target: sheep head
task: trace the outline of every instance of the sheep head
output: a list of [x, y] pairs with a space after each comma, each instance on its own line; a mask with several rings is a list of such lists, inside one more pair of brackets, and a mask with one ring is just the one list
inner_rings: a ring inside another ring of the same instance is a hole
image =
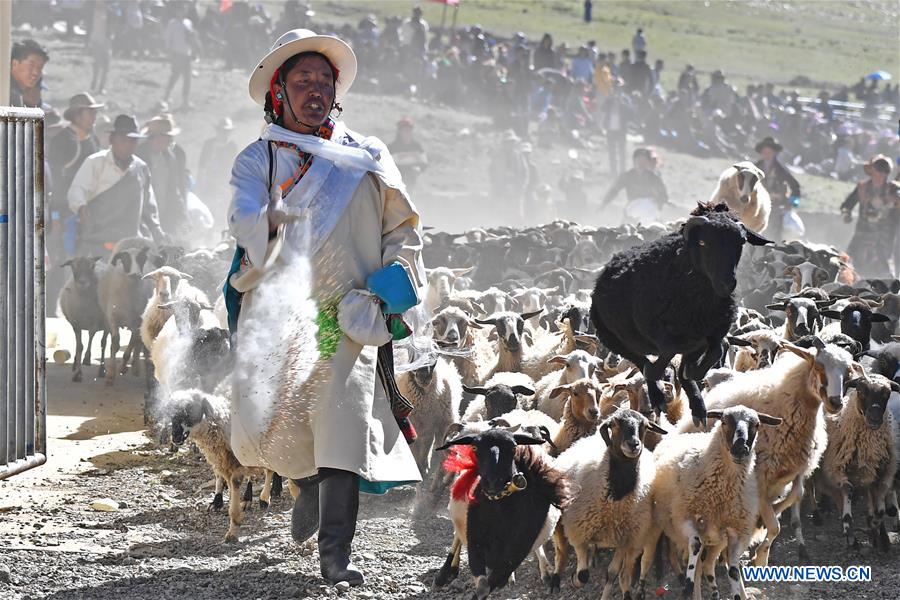
[[775, 426], [781, 423], [783, 419], [758, 412], [742, 405], [738, 405], [721, 410], [709, 410], [706, 416], [710, 419], [719, 419], [721, 424], [718, 429], [733, 461], [738, 464], [743, 464], [750, 459], [759, 425]]
[[600, 417], [599, 399], [603, 390], [600, 384], [590, 378], [585, 378], [572, 383], [559, 386], [550, 391], [550, 399], [562, 395], [568, 396], [569, 409], [573, 417], [582, 424], [593, 425], [599, 421]]
[[856, 390], [856, 404], [858, 412], [865, 420], [867, 427], [873, 430], [879, 429], [883, 424], [885, 411], [892, 392], [900, 393], [900, 384], [880, 375], [875, 374], [853, 379], [847, 383], [846, 388]]
[[736, 272], [744, 244], [761, 245], [771, 243], [732, 218], [727, 212], [711, 212], [706, 215], [691, 216], [681, 229], [684, 245], [694, 269], [708, 279], [715, 294], [721, 297], [730, 297], [737, 285]]
[[489, 420], [496, 418], [517, 408], [519, 395], [534, 396], [535, 390], [529, 387], [522, 385], [515, 385], [511, 387], [504, 384], [498, 384], [488, 388], [482, 387], [472, 387], [463, 385], [463, 390], [468, 393], [475, 395], [483, 395], [485, 398], [485, 412], [484, 419]]
[[854, 362], [852, 357], [847, 351], [832, 344], [825, 344], [819, 337], [813, 337], [813, 348], [809, 349], [801, 348], [785, 341], [780, 347], [802, 358], [811, 367], [807, 383], [810, 394], [822, 403], [826, 412], [833, 414], [838, 414], [843, 406], [844, 382], [851, 372], [862, 373], [862, 368], [859, 364]]
[[651, 422], [643, 415], [631, 409], [620, 408], [600, 425], [599, 431], [611, 454], [626, 460], [635, 460], [639, 458], [644, 446], [644, 438], [648, 430], [663, 435], [668, 432], [655, 424]]
[[59, 265], [63, 267], [69, 266], [72, 272], [75, 287], [81, 290], [86, 290], [97, 286], [98, 280], [95, 268], [95, 263], [102, 257], [75, 257]]
[[468, 445], [474, 448], [480, 481], [480, 488], [487, 500], [499, 500], [513, 492], [527, 488], [527, 480], [524, 474], [518, 471], [515, 462], [515, 450], [518, 445], [544, 445], [545, 440], [530, 433], [519, 432], [519, 425], [511, 427], [495, 427], [476, 435], [463, 435], [452, 440], [437, 449], [442, 450], [458, 445]]

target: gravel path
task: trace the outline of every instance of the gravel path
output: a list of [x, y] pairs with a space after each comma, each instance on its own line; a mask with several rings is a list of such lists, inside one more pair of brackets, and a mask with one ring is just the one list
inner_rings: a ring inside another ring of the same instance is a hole
[[[417, 522], [411, 517], [416, 491], [404, 487], [382, 497], [364, 496], [353, 556], [367, 576], [366, 586], [348, 591], [335, 590], [320, 580], [315, 546], [297, 547], [289, 537], [290, 495], [274, 501], [268, 511], [259, 510], [257, 499], [246, 515], [239, 543], [226, 545], [227, 513], [207, 510], [213, 495], [211, 472], [201, 456], [186, 447], [174, 454], [149, 442], [140, 425], [140, 378], [121, 378], [113, 390], [93, 381], [73, 386], [65, 366], [50, 364], [48, 390], [61, 400], [52, 405], [49, 421], [51, 464], [0, 483], [0, 598], [18, 600], [27, 598], [163, 600], [168, 598], [225, 599], [345, 597], [351, 599], [470, 598], [473, 591], [464, 558], [461, 577], [445, 590], [431, 591], [431, 581], [444, 559], [453, 532], [450, 522], [443, 513]], [[837, 599], [900, 599], [900, 562], [897, 535], [891, 536], [895, 545], [890, 556], [872, 553], [866, 541], [859, 550], [847, 549], [834, 512], [820, 528], [807, 521], [804, 528], [813, 564], [872, 565], [872, 584], [765, 584], [749, 589], [756, 598]], [[491, 598], [598, 598], [604, 571], [594, 569], [588, 586], [578, 592], [565, 580], [562, 595], [550, 596], [538, 579], [536, 566], [531, 558], [518, 570], [516, 584], [496, 593]], [[773, 547], [772, 564], [796, 565], [796, 549], [788, 527]], [[91, 510], [91, 501], [108, 497], [122, 504], [117, 513]], [[679, 597], [677, 582], [670, 578], [665, 598]], [[720, 573], [719, 583], [728, 586], [724, 574]]]

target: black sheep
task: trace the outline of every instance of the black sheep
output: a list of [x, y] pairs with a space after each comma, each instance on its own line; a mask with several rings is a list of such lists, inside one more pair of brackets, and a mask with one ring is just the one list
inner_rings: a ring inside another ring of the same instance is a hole
[[[736, 286], [736, 270], [744, 244], [763, 245], [770, 242], [746, 228], [723, 206], [701, 205], [678, 232], [615, 254], [598, 276], [592, 296], [591, 316], [598, 337], [607, 347], [631, 361], [641, 369], [647, 381], [649, 395], [654, 408], [661, 411], [666, 401], [660, 381], [674, 355], [683, 355], [677, 375], [687, 393], [694, 421], [705, 426], [706, 409], [697, 384], [722, 357], [723, 341], [736, 317], [737, 307], [733, 292]], [[654, 362], [649, 359], [650, 354], [658, 357]]]
[[479, 479], [473, 491], [475, 501], [468, 504], [466, 533], [470, 568], [476, 584], [474, 599], [483, 600], [493, 591], [506, 585], [511, 575], [534, 548], [547, 524], [550, 508], [564, 509], [572, 502], [573, 495], [565, 475], [554, 467], [544, 451], [530, 446], [544, 444], [546, 440], [530, 433], [514, 433], [518, 428], [496, 427], [477, 435], [464, 435], [450, 441], [438, 450], [442, 450], [457, 445], [473, 446]]
[[859, 342], [863, 351], [868, 350], [870, 346], [873, 323], [886, 323], [892, 321], [888, 315], [873, 313], [871, 305], [863, 300], [855, 299], [845, 306], [841, 311], [831, 310], [820, 311], [822, 315], [840, 321], [841, 332]]

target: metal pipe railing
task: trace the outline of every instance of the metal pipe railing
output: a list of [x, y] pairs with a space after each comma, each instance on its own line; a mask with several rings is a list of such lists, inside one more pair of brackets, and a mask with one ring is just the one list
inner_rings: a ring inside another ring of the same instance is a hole
[[3, 269], [0, 275], [0, 479], [44, 463], [46, 459], [45, 323], [44, 272], [44, 175], [43, 112], [38, 109], [1, 107], [0, 112], [0, 263]]

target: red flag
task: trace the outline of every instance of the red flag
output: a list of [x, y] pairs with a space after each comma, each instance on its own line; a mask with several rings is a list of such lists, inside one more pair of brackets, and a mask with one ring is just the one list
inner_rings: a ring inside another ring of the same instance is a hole
[[232, 8], [233, 4], [233, 0], [220, 0], [219, 9], [220, 13], [224, 13], [228, 11]]

